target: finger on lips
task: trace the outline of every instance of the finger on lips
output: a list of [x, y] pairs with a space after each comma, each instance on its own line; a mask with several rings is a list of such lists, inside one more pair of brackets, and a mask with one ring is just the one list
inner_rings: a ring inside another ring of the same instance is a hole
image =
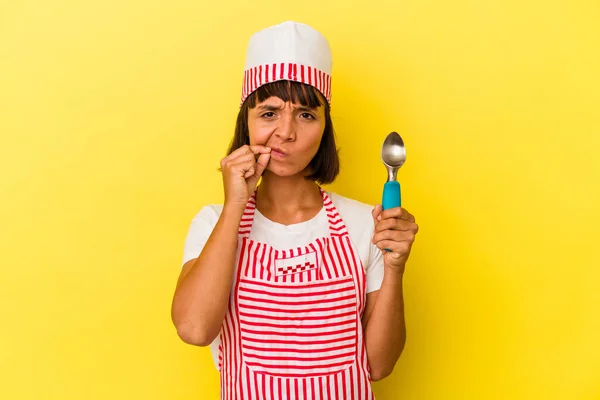
[[261, 154], [258, 158], [257, 163], [261, 164], [261, 165], [265, 166], [267, 165], [270, 158], [270, 153], [264, 153], [266, 154]]
[[249, 146], [245, 145], [247, 146], [243, 146], [233, 151], [226, 159], [234, 159], [245, 154], [251, 153]]
[[253, 146], [249, 146], [250, 150], [255, 154], [267, 154], [271, 152], [271, 150], [269, 147], [260, 145], [251, 145]]
[[253, 157], [247, 158], [249, 157], [241, 157], [231, 161], [231, 165], [234, 166], [251, 166], [255, 164], [256, 162]]
[[249, 166], [253, 165], [257, 162], [252, 154], [248, 155], [249, 154], [243, 154], [239, 156], [228, 161], [226, 164], [229, 164], [230, 167], [234, 167], [236, 168], [243, 167], [248, 168]]
[[240, 157], [251, 155], [266, 154], [270, 154], [271, 149], [265, 146], [257, 145], [248, 146], [250, 145], [245, 145], [235, 150], [225, 158], [224, 157], [224, 161], [234, 160]]

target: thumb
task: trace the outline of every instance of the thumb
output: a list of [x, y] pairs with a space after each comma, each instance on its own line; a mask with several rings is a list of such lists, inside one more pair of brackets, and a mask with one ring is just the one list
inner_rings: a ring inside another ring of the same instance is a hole
[[257, 161], [255, 175], [256, 177], [260, 177], [266, 168], [269, 162], [271, 154], [269, 153], [265, 153], [267, 154], [260, 154]]
[[381, 205], [380, 204], [376, 204], [372, 211], [372, 213], [374, 224], [375, 226], [378, 222], [378, 219], [377, 219], [382, 212], [383, 210]]

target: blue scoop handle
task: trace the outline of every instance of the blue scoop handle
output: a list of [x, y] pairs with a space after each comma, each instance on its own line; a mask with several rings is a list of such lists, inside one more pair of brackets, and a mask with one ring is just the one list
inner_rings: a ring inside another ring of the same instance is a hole
[[[400, 186], [399, 182], [395, 181], [389, 181], [385, 183], [383, 192], [382, 201], [382, 206], [383, 210], [385, 210], [401, 206], [401, 193]], [[386, 249], [384, 250], [389, 252], [392, 250]]]
[[384, 211], [391, 208], [400, 207], [401, 205], [401, 193], [400, 186], [399, 182], [395, 181], [389, 181], [385, 183], [383, 192], [382, 203], [382, 207]]

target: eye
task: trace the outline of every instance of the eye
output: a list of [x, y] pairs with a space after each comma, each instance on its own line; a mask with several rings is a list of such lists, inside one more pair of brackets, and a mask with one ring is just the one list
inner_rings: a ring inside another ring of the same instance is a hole
[[312, 114], [308, 113], [307, 114], [306, 112], [301, 114], [301, 117], [307, 119], [315, 119], [315, 118]]
[[267, 118], [273, 118], [275, 115], [275, 113], [270, 111], [265, 113], [262, 116], [262, 117]]

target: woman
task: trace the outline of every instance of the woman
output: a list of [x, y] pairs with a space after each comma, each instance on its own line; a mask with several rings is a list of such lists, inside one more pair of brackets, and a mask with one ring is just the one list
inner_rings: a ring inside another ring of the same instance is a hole
[[234, 137], [227, 156], [221, 162], [225, 197], [224, 204], [205, 206], [193, 220], [186, 241], [183, 266], [172, 303], [172, 319], [182, 340], [191, 344], [211, 347], [215, 363], [221, 374], [221, 399], [374, 399], [369, 381], [381, 379], [390, 374], [404, 346], [405, 338], [402, 286], [403, 273], [418, 228], [412, 215], [401, 207], [384, 211], [321, 189], [320, 184], [332, 183], [340, 170], [330, 112], [331, 53], [326, 39], [313, 29], [303, 24], [287, 22], [262, 30], [251, 37], [248, 49], [241, 105]]

